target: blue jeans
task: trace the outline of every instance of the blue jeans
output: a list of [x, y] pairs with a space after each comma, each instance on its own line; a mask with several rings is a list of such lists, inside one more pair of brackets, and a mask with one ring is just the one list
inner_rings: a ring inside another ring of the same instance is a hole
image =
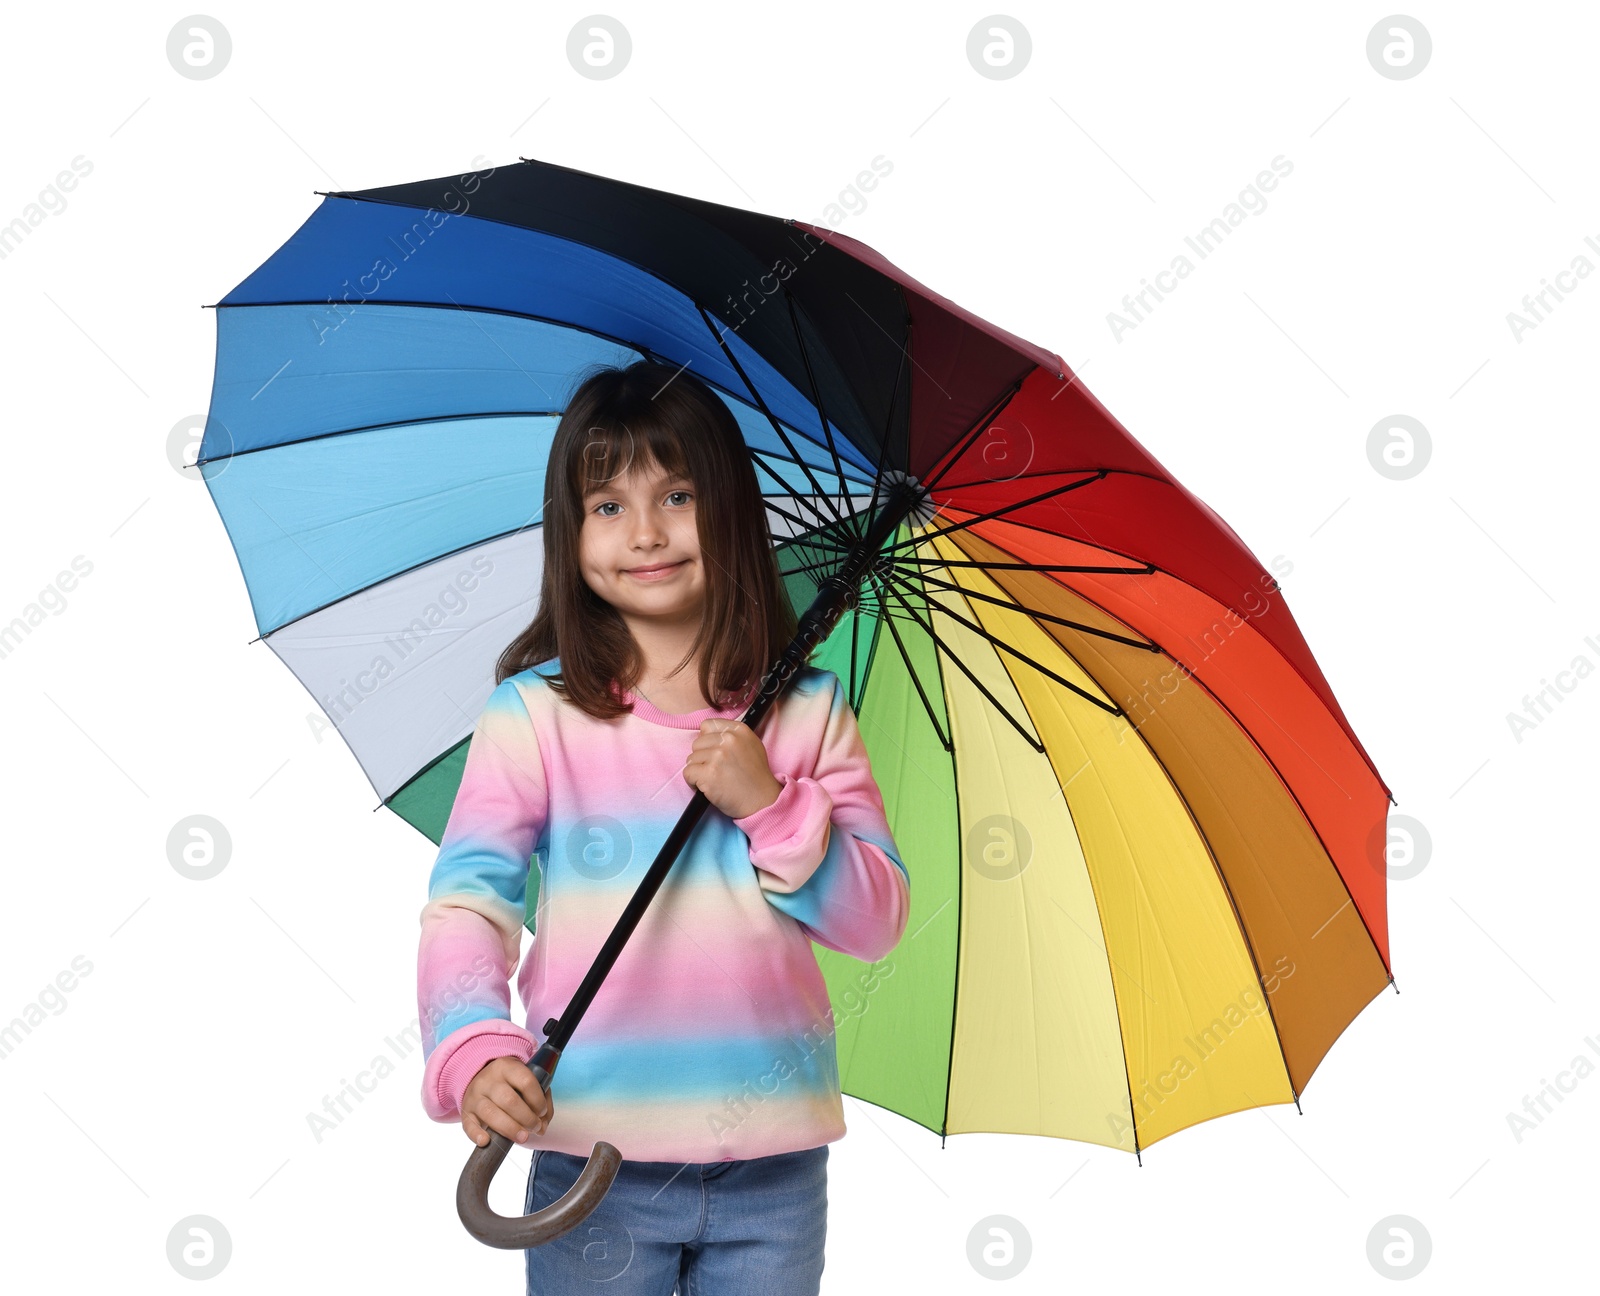
[[[817, 1296], [824, 1262], [828, 1144], [808, 1149], [751, 1159], [704, 1163], [623, 1161], [615, 1181], [597, 1209], [576, 1228], [542, 1246], [525, 1250], [528, 1296], [734, 1296]], [[587, 1158], [541, 1148], [533, 1152], [524, 1213], [537, 1211], [561, 1197], [575, 1182]]]

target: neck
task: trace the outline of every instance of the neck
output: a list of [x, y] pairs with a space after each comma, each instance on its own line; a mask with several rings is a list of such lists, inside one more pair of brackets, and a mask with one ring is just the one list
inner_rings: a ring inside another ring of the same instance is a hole
[[699, 629], [698, 619], [672, 623], [627, 617], [625, 621], [639, 648], [642, 664], [639, 689], [647, 695], [667, 685], [680, 692], [685, 690], [698, 695], [698, 674], [701, 654], [697, 653], [675, 674], [668, 675], [688, 654]]

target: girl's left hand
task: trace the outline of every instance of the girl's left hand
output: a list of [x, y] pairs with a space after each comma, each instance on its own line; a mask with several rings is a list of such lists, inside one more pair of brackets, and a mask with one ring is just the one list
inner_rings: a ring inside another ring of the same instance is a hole
[[708, 800], [731, 819], [744, 818], [772, 804], [781, 792], [783, 786], [772, 774], [763, 743], [751, 728], [740, 721], [711, 717], [703, 721], [682, 774], [690, 786], [704, 792]]

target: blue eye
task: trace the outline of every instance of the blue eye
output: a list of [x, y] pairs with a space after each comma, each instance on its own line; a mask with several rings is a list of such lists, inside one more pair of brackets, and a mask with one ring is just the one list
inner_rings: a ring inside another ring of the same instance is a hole
[[601, 512], [605, 509], [609, 507], [617, 506], [615, 501], [605, 501], [596, 508], [595, 512], [600, 512], [602, 516], [612, 517], [616, 515]]
[[676, 496], [683, 496], [692, 499], [692, 492], [685, 490], [677, 490], [670, 493], [668, 497], [670, 499]]

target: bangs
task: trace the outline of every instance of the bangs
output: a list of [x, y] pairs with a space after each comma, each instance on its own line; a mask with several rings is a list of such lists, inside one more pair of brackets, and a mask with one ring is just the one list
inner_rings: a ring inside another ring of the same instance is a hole
[[654, 418], [633, 419], [626, 425], [609, 423], [590, 425], [581, 438], [574, 438], [568, 469], [568, 479], [576, 500], [580, 502], [591, 492], [610, 486], [636, 466], [646, 470], [655, 464], [669, 474], [679, 475], [695, 484], [686, 449], [673, 428]]

